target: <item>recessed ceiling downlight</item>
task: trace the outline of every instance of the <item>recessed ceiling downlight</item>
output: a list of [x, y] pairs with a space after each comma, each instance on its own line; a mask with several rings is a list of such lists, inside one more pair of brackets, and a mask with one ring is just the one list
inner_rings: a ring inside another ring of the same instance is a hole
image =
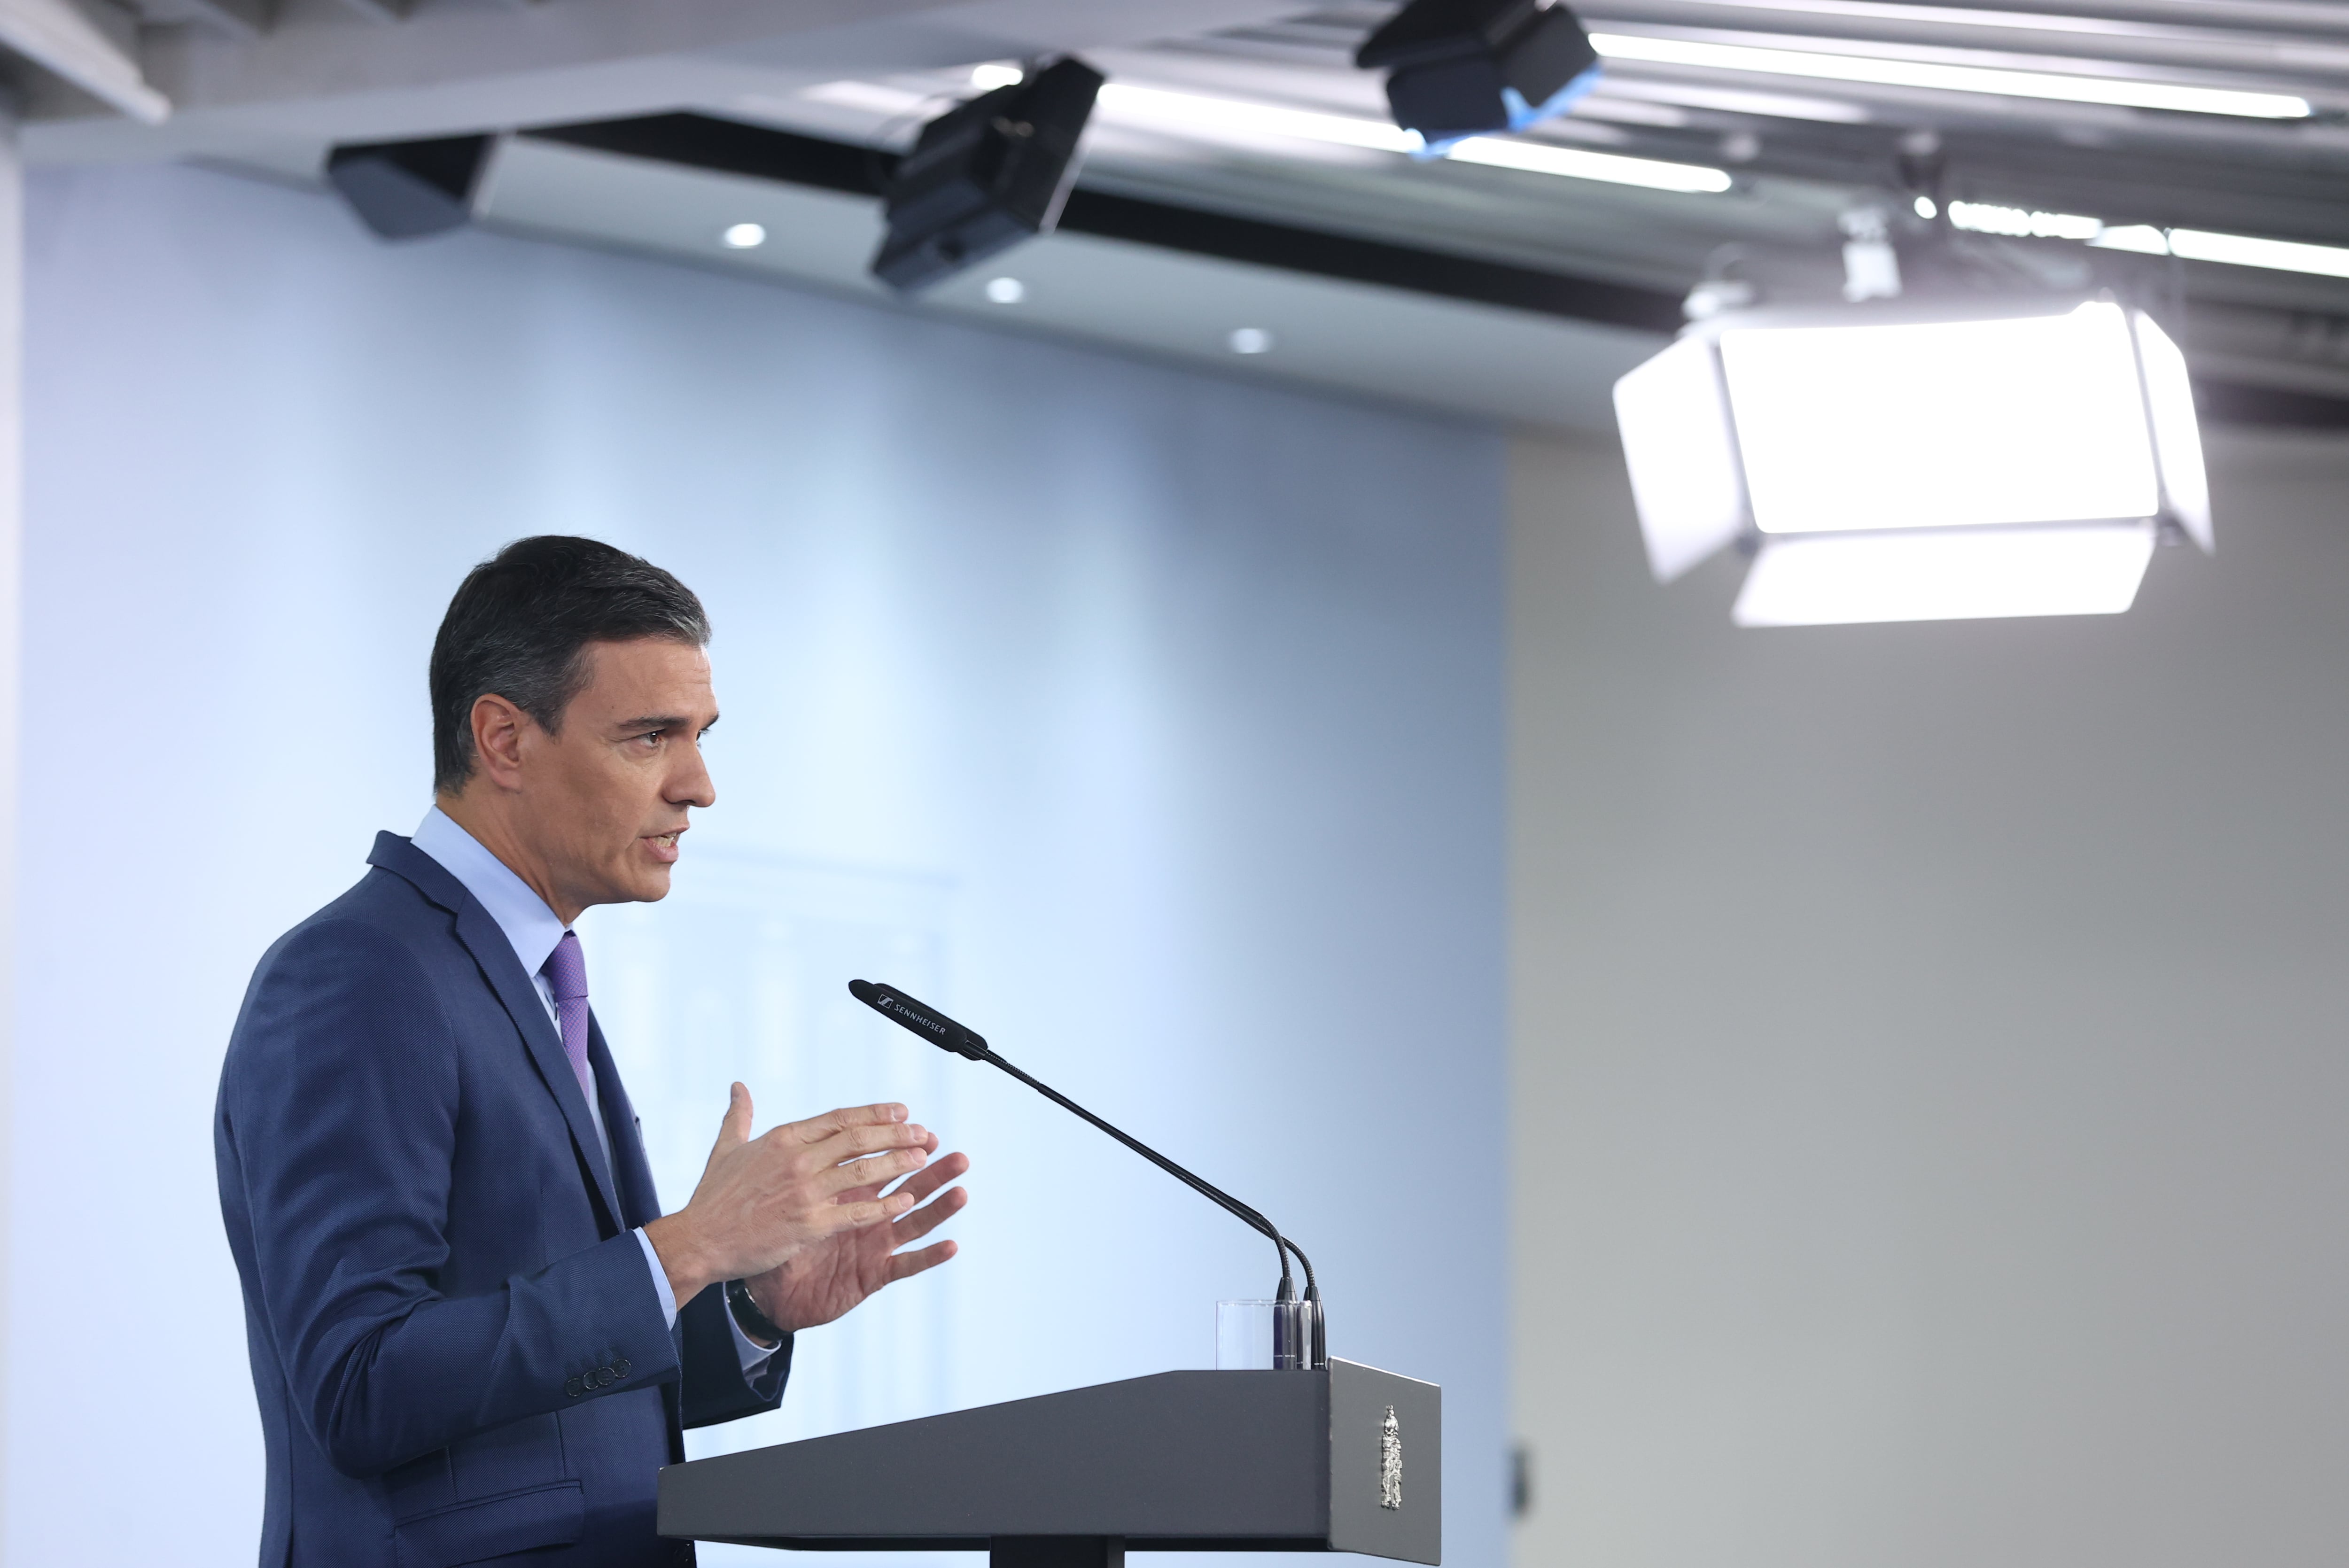
[[768, 236], [766, 229], [757, 222], [744, 222], [732, 224], [721, 232], [721, 242], [730, 249], [743, 250], [755, 248], [764, 243]]

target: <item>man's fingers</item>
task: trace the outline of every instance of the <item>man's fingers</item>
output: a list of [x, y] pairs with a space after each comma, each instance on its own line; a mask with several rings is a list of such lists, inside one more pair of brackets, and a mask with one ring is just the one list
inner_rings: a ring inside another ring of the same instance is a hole
[[968, 1189], [954, 1188], [926, 1205], [916, 1209], [896, 1222], [893, 1230], [901, 1246], [922, 1237], [958, 1212], [968, 1202]]
[[[967, 1172], [969, 1163], [967, 1156], [957, 1155], [916, 1173], [895, 1187], [895, 1194], [911, 1197], [918, 1204], [942, 1186]], [[877, 1181], [835, 1194], [834, 1204], [847, 1205], [876, 1199], [888, 1183]]]
[[818, 1191], [830, 1191], [837, 1202], [840, 1195], [861, 1187], [883, 1188], [901, 1175], [921, 1169], [928, 1158], [917, 1148], [905, 1148], [843, 1163], [823, 1171], [815, 1179]]
[[[968, 1156], [958, 1152], [918, 1170], [895, 1189], [920, 1201], [967, 1172], [971, 1165]], [[834, 1194], [834, 1203], [847, 1204], [876, 1198], [894, 1178], [863, 1181], [859, 1185]], [[864, 1178], [867, 1162], [857, 1162], [841, 1168], [849, 1175]]]
[[862, 1229], [894, 1220], [910, 1211], [915, 1201], [902, 1194], [892, 1194], [885, 1197], [857, 1203], [833, 1206], [825, 1212], [821, 1222], [829, 1230]]
[[839, 1109], [790, 1126], [790, 1131], [802, 1142], [818, 1143], [853, 1128], [882, 1126], [892, 1123], [905, 1123], [910, 1113], [904, 1104], [889, 1102], [863, 1107]]
[[730, 1085], [729, 1104], [710, 1154], [705, 1165], [705, 1177], [722, 1153], [747, 1141], [752, 1114], [751, 1099], [746, 1086], [738, 1081]]
[[897, 1191], [912, 1195], [918, 1201], [926, 1198], [940, 1188], [966, 1174], [971, 1164], [967, 1155], [957, 1153], [934, 1161], [905, 1180]]
[[842, 1130], [816, 1142], [811, 1151], [822, 1161], [836, 1164], [890, 1150], [910, 1148], [933, 1149], [937, 1136], [916, 1123], [895, 1123], [861, 1124]]
[[958, 1245], [955, 1241], [947, 1240], [914, 1252], [896, 1255], [891, 1260], [888, 1282], [894, 1284], [943, 1264], [957, 1254]]

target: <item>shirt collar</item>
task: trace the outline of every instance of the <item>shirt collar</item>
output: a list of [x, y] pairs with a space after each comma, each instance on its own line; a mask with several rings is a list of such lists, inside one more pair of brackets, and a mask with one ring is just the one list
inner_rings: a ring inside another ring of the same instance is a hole
[[527, 974], [535, 976], [567, 929], [546, 904], [520, 877], [436, 805], [428, 810], [412, 839], [414, 846], [438, 862], [466, 888], [498, 924]]

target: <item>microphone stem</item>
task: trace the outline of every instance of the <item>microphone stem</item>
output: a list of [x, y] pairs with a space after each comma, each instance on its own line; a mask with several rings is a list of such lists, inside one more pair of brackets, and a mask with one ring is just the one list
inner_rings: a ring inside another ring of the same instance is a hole
[[982, 1058], [1110, 1136], [1215, 1202], [1274, 1242], [1281, 1270], [1280, 1299], [1289, 1299], [1293, 1286], [1288, 1254], [1293, 1252], [1305, 1269], [1309, 1289], [1319, 1298], [1311, 1265], [1293, 1243], [1288, 1241], [1265, 1216], [1134, 1139], [988, 1049]]

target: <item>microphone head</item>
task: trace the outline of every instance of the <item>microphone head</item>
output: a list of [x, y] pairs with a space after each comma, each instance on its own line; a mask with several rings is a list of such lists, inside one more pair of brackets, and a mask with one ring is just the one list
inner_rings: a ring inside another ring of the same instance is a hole
[[973, 1060], [985, 1060], [989, 1054], [987, 1043], [981, 1036], [892, 986], [854, 978], [847, 984], [852, 996], [941, 1048]]

